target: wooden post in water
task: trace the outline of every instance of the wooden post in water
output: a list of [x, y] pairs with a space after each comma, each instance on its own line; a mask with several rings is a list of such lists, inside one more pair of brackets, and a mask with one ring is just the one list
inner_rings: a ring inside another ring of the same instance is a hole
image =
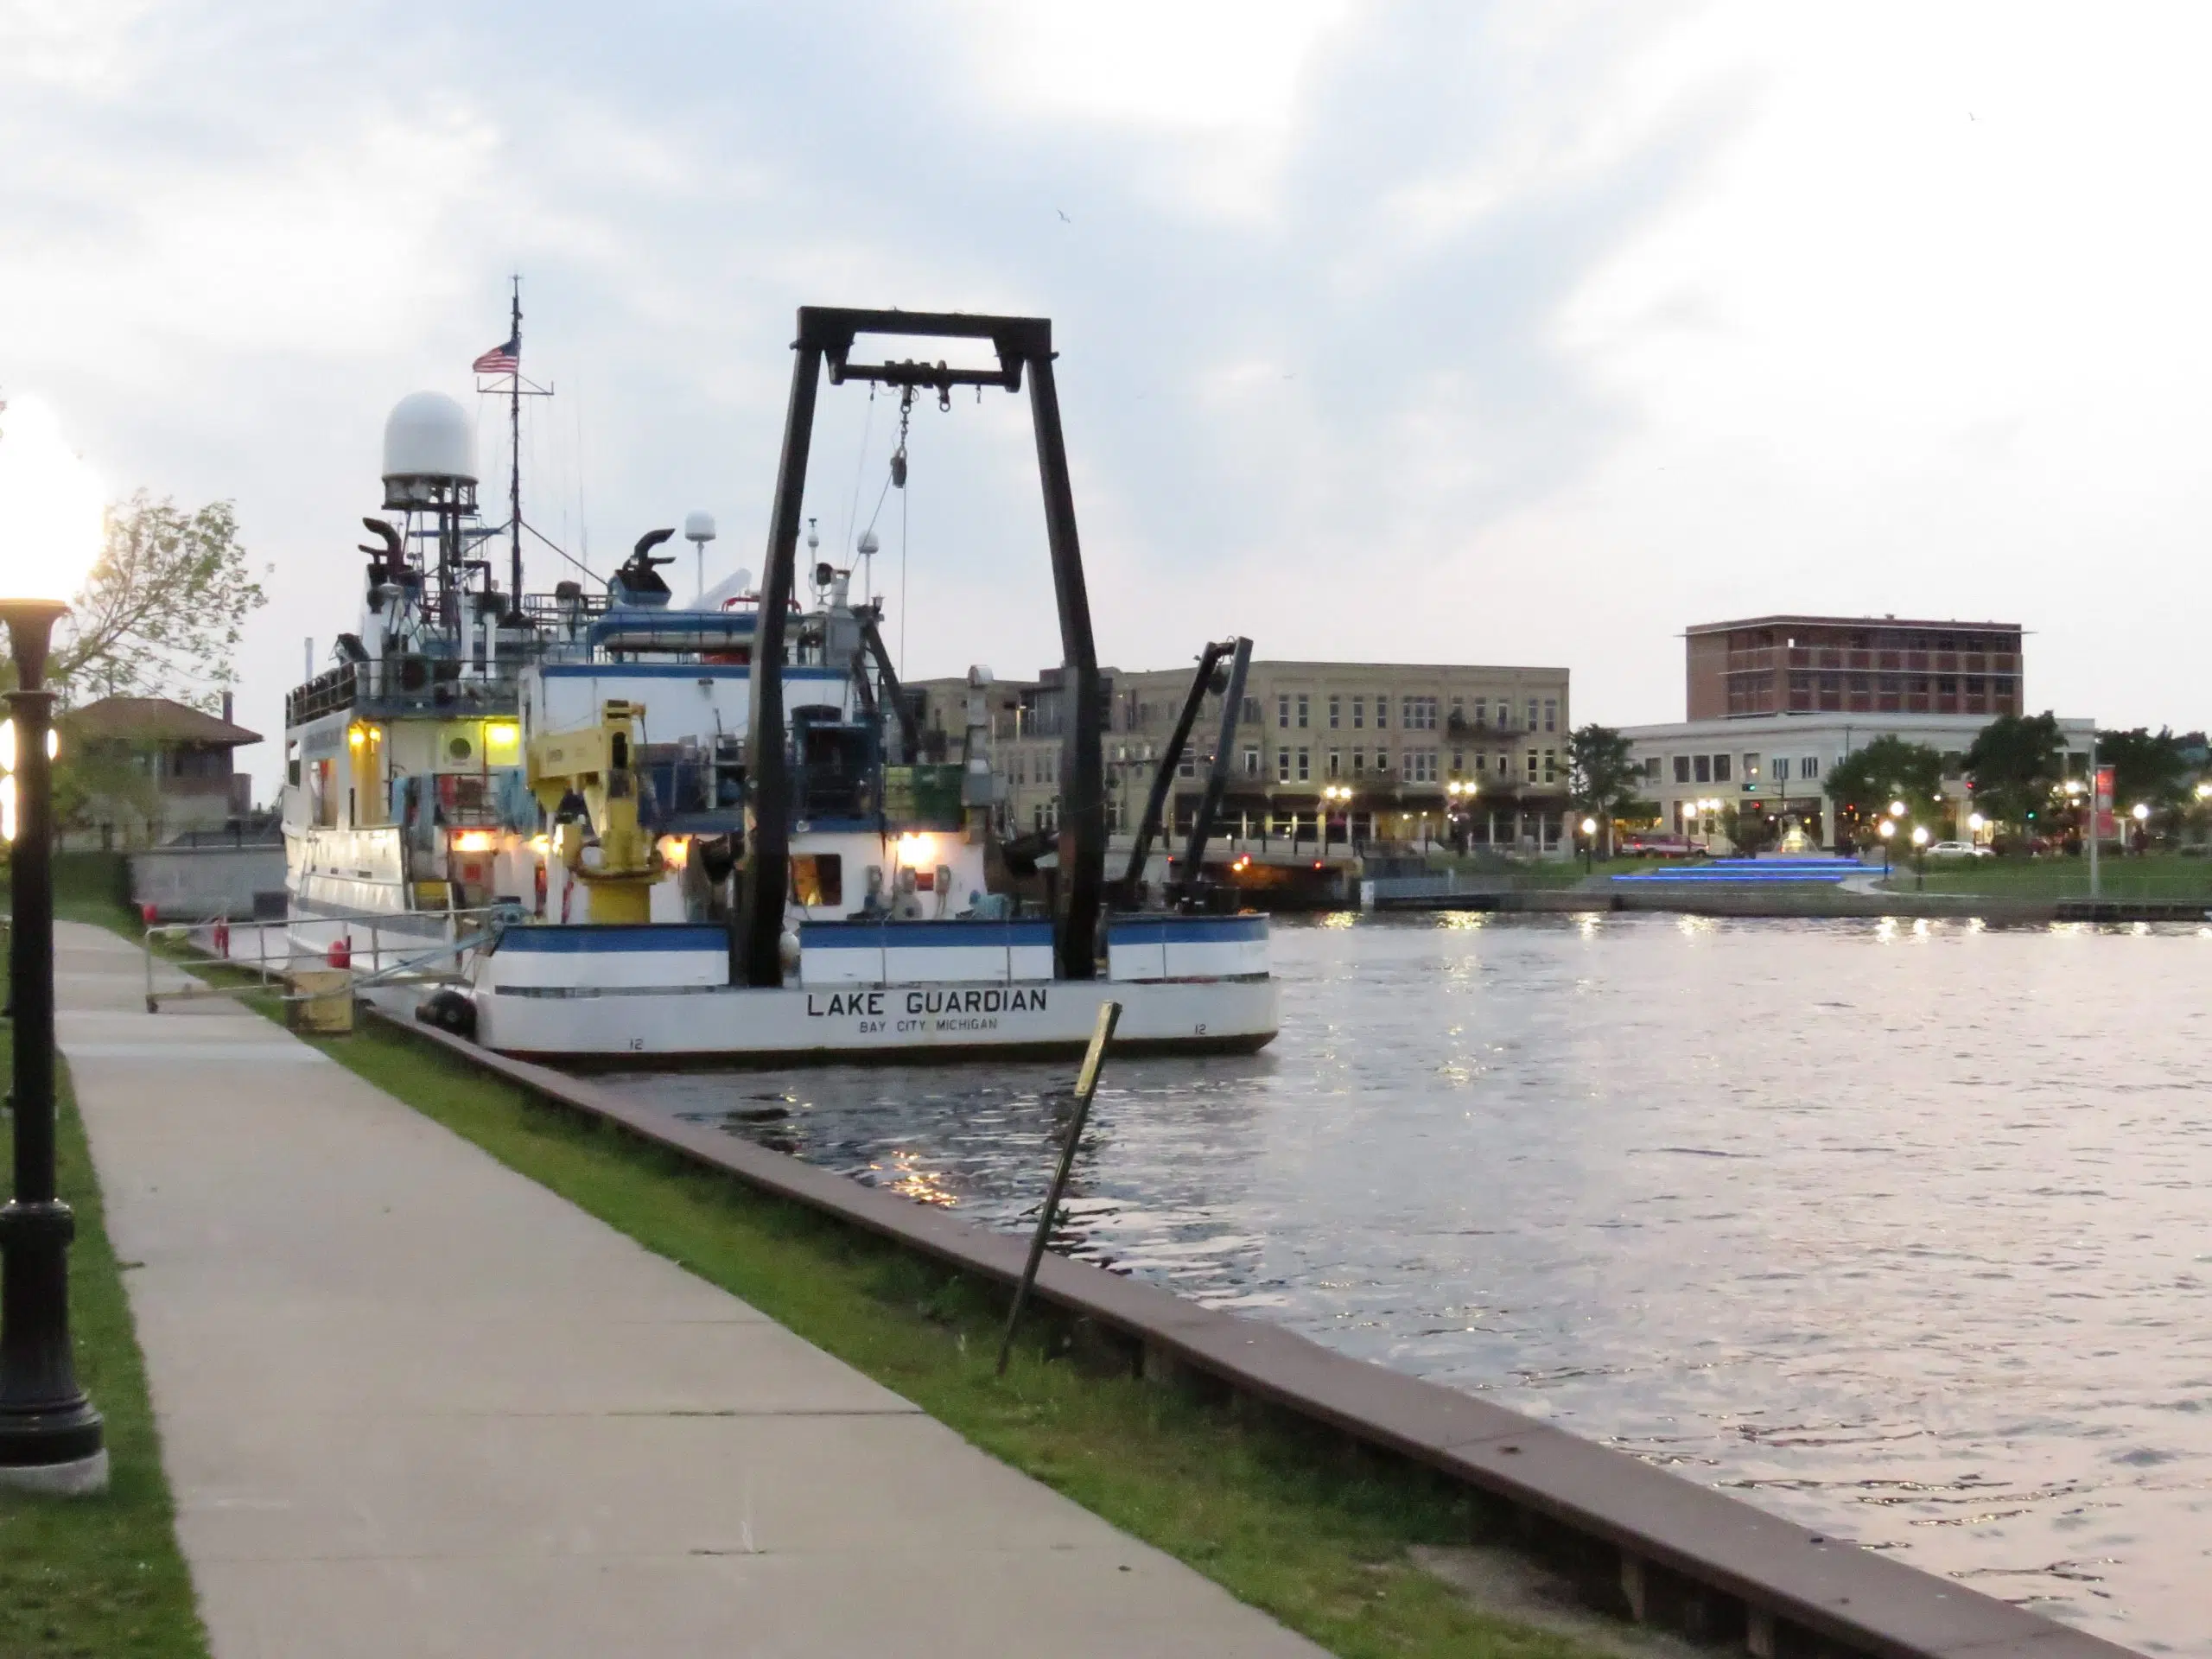
[[1078, 1077], [1076, 1090], [1076, 1109], [1031, 1246], [1022, 1277], [1019, 1281], [995, 1372], [1002, 1377], [1020, 1319], [1040, 1264], [1096, 1089], [1105, 1051], [1116, 1027], [1123, 1006], [1111, 1000], [1103, 1003]]

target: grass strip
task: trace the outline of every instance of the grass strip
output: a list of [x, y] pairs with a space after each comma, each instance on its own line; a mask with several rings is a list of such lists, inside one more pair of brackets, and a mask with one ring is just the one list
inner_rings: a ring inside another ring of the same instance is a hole
[[[59, 1498], [0, 1489], [0, 1653], [23, 1659], [206, 1659], [208, 1650], [188, 1570], [176, 1541], [172, 1500], [160, 1463], [158, 1434], [123, 1281], [123, 1269], [107, 1237], [100, 1190], [64, 1070], [61, 1073], [57, 1129], [57, 1176], [60, 1195], [75, 1211], [76, 1232], [69, 1259], [73, 1351], [77, 1376], [105, 1417], [111, 1485], [104, 1496]], [[13, 1027], [0, 1023], [0, 1068], [12, 1061]], [[12, 1192], [12, 1147], [0, 1144], [0, 1173]]]
[[[1926, 861], [1924, 891], [1993, 897], [2049, 899], [2088, 898], [2088, 871], [2086, 856], [1948, 858]], [[2154, 852], [2145, 855], [2106, 855], [2100, 861], [2100, 896], [2106, 899], [2212, 903], [2212, 858]], [[1913, 861], [1908, 855], [1895, 859], [1889, 884], [1894, 889], [1912, 889], [1916, 884]]]

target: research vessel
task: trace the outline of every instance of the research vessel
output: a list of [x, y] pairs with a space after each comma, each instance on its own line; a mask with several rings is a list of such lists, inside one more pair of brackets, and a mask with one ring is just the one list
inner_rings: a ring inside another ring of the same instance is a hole
[[[335, 662], [287, 698], [285, 821], [291, 942], [376, 982], [405, 970], [415, 1014], [506, 1053], [567, 1063], [650, 1065], [918, 1059], [983, 1052], [1060, 1053], [1082, 1048], [1106, 999], [1123, 1004], [1116, 1046], [1134, 1050], [1252, 1051], [1278, 1029], [1265, 917], [1218, 912], [1195, 887], [1172, 892], [1167, 906], [1133, 910], [1140, 883], [1107, 880], [1101, 694], [1046, 319], [803, 308], [765, 566], [677, 605], [664, 574], [673, 527], [647, 532], [613, 575], [524, 594], [519, 468], [505, 524], [482, 523], [471, 418], [451, 397], [418, 391], [396, 406], [385, 429], [383, 517], [372, 517], [359, 626], [338, 637]], [[884, 641], [882, 601], [855, 597], [850, 569], [798, 555], [817, 394], [823, 380], [922, 391], [1027, 390], [1035, 433], [1067, 688], [1060, 823], [1043, 885], [1018, 883], [995, 836], [984, 668], [974, 669], [962, 760], [929, 760]], [[856, 341], [880, 335], [984, 340], [995, 365], [855, 359]], [[1250, 645], [1208, 645], [1178, 740], [1210, 688], [1232, 719]], [[1206, 812], [1181, 868], [1202, 870]], [[505, 537], [511, 555], [505, 587], [489, 553]], [[518, 435], [519, 367], [510, 366], [510, 415]], [[1217, 801], [1230, 744], [1223, 741], [1209, 799]], [[695, 513], [685, 533], [702, 545], [714, 527]]]

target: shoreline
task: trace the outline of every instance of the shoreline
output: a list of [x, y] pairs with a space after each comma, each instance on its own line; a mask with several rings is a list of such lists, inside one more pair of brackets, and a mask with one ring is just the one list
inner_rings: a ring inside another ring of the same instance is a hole
[[1661, 912], [1701, 916], [1787, 918], [1950, 918], [2005, 925], [2046, 925], [2056, 923], [2201, 922], [2212, 919], [2212, 901], [2105, 898], [2032, 899], [1953, 893], [1822, 887], [1721, 889], [1708, 884], [1651, 882], [1627, 890], [1573, 887], [1377, 899], [1372, 908], [1376, 914], [1449, 911], [1529, 913]]

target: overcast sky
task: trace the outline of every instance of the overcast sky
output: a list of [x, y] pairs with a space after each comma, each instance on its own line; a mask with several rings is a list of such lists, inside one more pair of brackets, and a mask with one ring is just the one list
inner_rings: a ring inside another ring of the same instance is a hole
[[[2199, 83], [2212, 13], [2185, 7], [1349, 4], [1327, 0], [739, 3], [303, 5], [271, 0], [0, 0], [0, 391], [48, 403], [112, 491], [233, 500], [272, 597], [249, 633], [240, 718], [276, 739], [283, 691], [358, 613], [358, 517], [377, 509], [381, 420], [403, 393], [429, 385], [474, 401], [469, 360], [505, 337], [507, 273], [524, 274], [526, 368], [559, 394], [529, 410], [526, 515], [601, 571], [638, 533], [705, 507], [722, 525], [708, 576], [760, 565], [797, 306], [808, 302], [1050, 315], [1103, 660], [1133, 668], [1185, 661], [1209, 634], [1249, 632], [1263, 656], [1567, 664], [1579, 720], [1679, 719], [1684, 625], [1779, 609], [2018, 620], [2029, 627], [2029, 702], [2115, 724], [2205, 725], [2206, 458], [2212, 454], [2212, 275], [2202, 178], [2212, 114]], [[907, 671], [1029, 673], [1058, 654], [1025, 399], [917, 410], [904, 537]], [[896, 416], [849, 388], [825, 394], [807, 505], [833, 551], [874, 513]], [[898, 595], [902, 533], [896, 495], [880, 518], [878, 583]], [[485, 470], [505, 466], [486, 406]], [[534, 588], [564, 573], [535, 549]]]

